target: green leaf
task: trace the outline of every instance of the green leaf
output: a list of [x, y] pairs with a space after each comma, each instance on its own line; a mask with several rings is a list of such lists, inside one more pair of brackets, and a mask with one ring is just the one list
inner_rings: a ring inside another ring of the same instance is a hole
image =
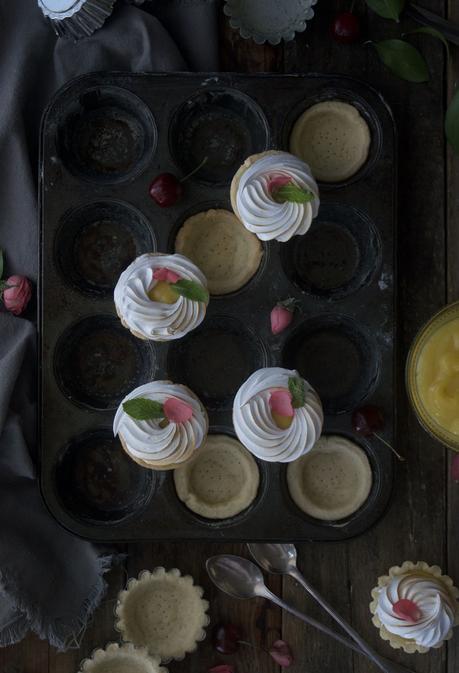
[[290, 377], [288, 381], [288, 387], [290, 392], [292, 396], [292, 406], [295, 408], [299, 408], [305, 405], [305, 387], [304, 380], [298, 377]]
[[459, 154], [459, 89], [457, 89], [447, 109], [445, 120], [445, 131], [448, 142], [452, 147], [455, 153]]
[[209, 293], [206, 288], [199, 284], [193, 281], [182, 279], [171, 285], [180, 295], [184, 297], [192, 300], [201, 302], [208, 303], [209, 299]]
[[420, 34], [426, 34], [431, 36], [441, 41], [445, 47], [449, 58], [450, 51], [448, 42], [444, 35], [437, 29], [428, 26], [424, 26], [408, 32], [403, 35]]
[[401, 13], [405, 6], [406, 0], [366, 0], [367, 5], [376, 13], [380, 16], [387, 19], [392, 19], [398, 22]]
[[159, 402], [144, 398], [134, 398], [123, 403], [123, 410], [130, 416], [136, 420], [151, 420], [164, 418], [164, 412], [163, 405]]
[[288, 183], [273, 190], [272, 195], [274, 199], [277, 203], [291, 202], [300, 203], [306, 203], [310, 202], [315, 198], [313, 193], [308, 190], [303, 189], [292, 183]]
[[429, 80], [429, 74], [426, 62], [420, 52], [412, 45], [405, 41], [398, 39], [389, 39], [377, 43], [373, 43], [382, 62], [397, 76], [407, 81], [419, 83], [424, 82]]
[[3, 276], [4, 268], [4, 258], [3, 251], [4, 250], [0, 249], [0, 280]]

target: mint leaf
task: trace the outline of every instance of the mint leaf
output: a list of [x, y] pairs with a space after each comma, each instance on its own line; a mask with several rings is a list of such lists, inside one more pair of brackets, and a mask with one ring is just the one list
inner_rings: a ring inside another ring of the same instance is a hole
[[387, 19], [392, 19], [398, 22], [401, 13], [405, 6], [406, 0], [366, 0], [367, 5], [376, 13], [380, 16]]
[[407, 35], [416, 34], [426, 34], [431, 36], [441, 41], [445, 47], [448, 57], [450, 53], [449, 46], [448, 42], [444, 35], [438, 30], [432, 27], [428, 26], [425, 26], [418, 28], [403, 34], [403, 36]]
[[0, 249], [0, 280], [3, 276], [4, 268], [4, 258], [3, 251], [4, 250]]
[[306, 203], [311, 202], [315, 198], [313, 193], [308, 190], [301, 188], [291, 182], [281, 186], [273, 190], [272, 195], [274, 200], [278, 203], [290, 202], [301, 203]]
[[459, 89], [457, 89], [447, 109], [445, 120], [445, 131], [447, 139], [456, 154], [459, 154]]
[[292, 406], [295, 408], [299, 408], [305, 405], [305, 387], [304, 380], [298, 377], [290, 377], [288, 381], [288, 387], [290, 392], [292, 396]]
[[424, 82], [429, 80], [429, 74], [426, 62], [420, 52], [413, 46], [407, 42], [399, 39], [388, 39], [377, 43], [373, 43], [382, 62], [397, 76], [407, 81], [418, 83]]
[[144, 398], [134, 398], [123, 403], [123, 410], [130, 416], [136, 420], [151, 420], [164, 418], [164, 412], [163, 405], [159, 402]]
[[209, 300], [209, 294], [206, 288], [199, 284], [193, 281], [182, 279], [171, 285], [181, 296], [182, 296], [191, 300], [207, 303]]

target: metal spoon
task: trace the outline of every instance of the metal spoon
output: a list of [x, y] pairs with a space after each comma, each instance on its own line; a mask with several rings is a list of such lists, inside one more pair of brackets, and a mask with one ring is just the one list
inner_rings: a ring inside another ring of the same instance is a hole
[[[207, 571], [212, 582], [225, 593], [237, 599], [248, 599], [258, 597], [265, 598], [309, 625], [328, 635], [347, 647], [361, 654], [369, 655], [355, 643], [313, 618], [297, 610], [285, 602], [266, 587], [261, 571], [255, 564], [248, 560], [237, 556], [229, 555], [220, 555], [209, 558], [206, 562]], [[381, 663], [380, 667], [387, 673], [414, 673], [403, 667], [376, 655]]]
[[292, 544], [276, 544], [248, 543], [249, 550], [256, 562], [269, 573], [289, 575], [295, 579], [348, 634], [355, 642], [363, 653], [385, 673], [394, 673], [396, 665], [380, 656], [358, 633], [323, 597], [306, 579], [298, 569], [296, 547]]

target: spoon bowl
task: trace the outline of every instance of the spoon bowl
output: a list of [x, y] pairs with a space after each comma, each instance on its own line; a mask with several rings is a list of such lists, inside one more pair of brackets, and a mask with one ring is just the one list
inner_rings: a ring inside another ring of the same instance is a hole
[[279, 574], [290, 574], [292, 569], [296, 568], [297, 560], [297, 552], [295, 546], [292, 544], [248, 543], [247, 545], [250, 552], [255, 561], [265, 570], [270, 573]]
[[220, 555], [209, 558], [206, 562], [206, 568], [211, 580], [220, 590], [234, 598], [241, 599], [248, 599], [263, 595], [266, 588], [264, 583], [263, 576], [259, 568], [249, 560], [239, 557], [231, 555]]

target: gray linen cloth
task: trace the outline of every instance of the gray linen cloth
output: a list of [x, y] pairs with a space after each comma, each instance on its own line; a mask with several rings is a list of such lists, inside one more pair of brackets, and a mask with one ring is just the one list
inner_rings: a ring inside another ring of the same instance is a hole
[[[1, 94], [0, 135], [0, 246], [5, 252], [7, 275], [24, 274], [36, 282], [38, 270], [37, 168], [39, 123], [42, 112], [52, 94], [70, 78], [90, 71], [107, 70], [157, 71], [192, 69], [216, 70], [216, 5], [208, 0], [148, 0], [142, 7], [120, 4], [102, 29], [89, 38], [76, 43], [57, 39], [38, 8], [35, 0], [0, 0], [0, 90]], [[42, 503], [36, 476], [36, 334], [33, 320], [36, 306], [35, 297], [24, 317], [16, 317], [0, 309], [0, 645], [10, 644], [22, 639], [29, 629], [58, 648], [64, 648], [73, 641], [102, 597], [105, 587], [103, 575], [112, 562], [110, 556], [102, 556], [94, 546], [69, 534], [52, 519]], [[183, 56], [171, 34], [183, 41]], [[165, 25], [155, 15], [157, 11]]]

